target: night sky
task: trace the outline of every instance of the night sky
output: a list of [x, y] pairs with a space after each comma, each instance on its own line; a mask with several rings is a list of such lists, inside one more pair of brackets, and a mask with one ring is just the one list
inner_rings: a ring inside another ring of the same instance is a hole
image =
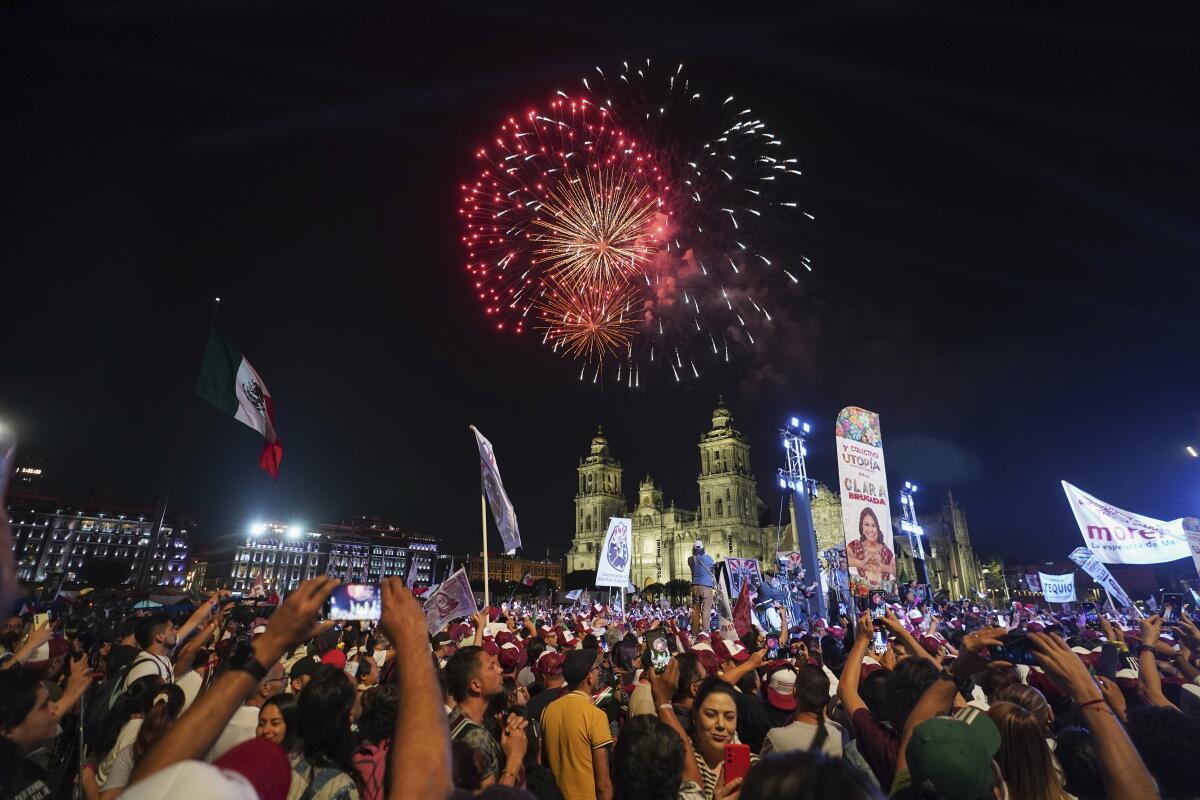
[[[1060, 558], [1080, 541], [1058, 482], [1063, 478], [1115, 505], [1164, 519], [1200, 514], [1200, 466], [1182, 447], [1197, 440], [1200, 260], [1197, 22], [1148, 4], [1090, 4], [1076, 16], [959, 4], [827, 4], [775, 14], [644, 4], [461, 4], [213, 2], [9, 3], [1, 26], [6, 56], [2, 236], [3, 354], [0, 358], [0, 418], [19, 429], [25, 456], [43, 459], [53, 489], [80, 496], [104, 487], [129, 502], [155, 505], [186, 418], [173, 505], [196, 513], [207, 536], [236, 530], [256, 519], [314, 522], [370, 513], [445, 539], [449, 550], [478, 549], [478, 463], [468, 423], [491, 437], [530, 554], [563, 553], [572, 535], [576, 464], [600, 422], [624, 468], [629, 497], [647, 470], [682, 507], [696, 507], [697, 442], [721, 393], [750, 442], [761, 495], [775, 513], [779, 424], [793, 412], [813, 422], [810, 473], [836, 485], [832, 422], [843, 405], [879, 411], [891, 483], [921, 482], [920, 511], [931, 511], [947, 486], [966, 507], [977, 551], [1019, 559]], [[475, 177], [473, 153], [505, 115], [569, 87], [594, 66], [647, 57], [681, 63], [711, 92], [744, 98], [801, 159], [803, 201], [818, 216], [805, 245], [815, 267], [793, 294], [772, 298], [793, 322], [772, 357], [636, 390], [577, 382], [577, 370], [536, 343], [491, 331], [462, 269], [457, 185]], [[215, 295], [224, 298], [218, 324], [257, 367], [274, 396], [285, 456], [278, 485], [257, 468], [258, 436], [191, 395]]]

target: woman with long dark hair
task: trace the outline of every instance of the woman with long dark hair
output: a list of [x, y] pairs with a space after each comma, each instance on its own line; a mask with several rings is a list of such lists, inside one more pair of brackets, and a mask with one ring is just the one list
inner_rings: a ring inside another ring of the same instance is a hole
[[143, 712], [135, 740], [119, 752], [101, 789], [100, 800], [112, 800], [120, 795], [128, 784], [129, 777], [141, 756], [162, 738], [176, 721], [184, 706], [185, 696], [182, 688], [172, 684], [161, 684], [149, 699], [149, 707]]
[[709, 677], [700, 684], [697, 690], [692, 710], [694, 755], [703, 780], [705, 798], [714, 800], [725, 784], [724, 767], [724, 746], [730, 743], [740, 743], [737, 736], [737, 698], [735, 689], [721, 678]]
[[761, 751], [762, 755], [800, 750], [821, 751], [832, 756], [841, 756], [843, 751], [842, 727], [825, 717], [830, 698], [829, 694], [830, 682], [823, 669], [815, 665], [805, 664], [798, 667], [794, 691], [796, 706], [792, 722], [784, 727], [774, 728], [768, 731]]
[[848, 567], [852, 570], [857, 570], [857, 574], [868, 581], [874, 586], [895, 577], [894, 555], [885, 543], [886, 532], [881, 528], [878, 518], [873, 509], [868, 506], [863, 508], [859, 516], [859, 539], [848, 543], [847, 550]]
[[256, 737], [276, 743], [282, 747], [294, 767], [300, 758], [297, 703], [296, 695], [281, 692], [268, 698], [260, 709], [258, 723], [256, 730]]
[[300, 694], [297, 704], [297, 725], [301, 743], [301, 757], [294, 769], [306, 800], [359, 800], [360, 794], [356, 779], [357, 771], [352, 760], [354, 745], [351, 723], [357, 693], [349, 678], [342, 669], [325, 664], [317, 670]]

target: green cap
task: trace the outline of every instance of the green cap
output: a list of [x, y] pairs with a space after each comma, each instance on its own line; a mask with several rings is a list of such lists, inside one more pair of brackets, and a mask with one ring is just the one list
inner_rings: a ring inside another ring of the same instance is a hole
[[991, 797], [994, 780], [992, 761], [1000, 746], [1000, 731], [986, 713], [969, 706], [950, 717], [939, 717], [925, 721], [915, 728], [906, 751], [906, 756], [913, 787], [919, 795], [940, 797], [949, 800], [986, 800]]

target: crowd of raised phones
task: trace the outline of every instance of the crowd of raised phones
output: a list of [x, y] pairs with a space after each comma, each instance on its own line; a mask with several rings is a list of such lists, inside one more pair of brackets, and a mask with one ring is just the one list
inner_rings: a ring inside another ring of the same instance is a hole
[[944, 602], [891, 607], [766, 631], [692, 630], [688, 610], [632, 607], [625, 616], [601, 607], [493, 606], [430, 635], [421, 604], [394, 578], [383, 583], [380, 621], [337, 625], [319, 618], [336, 579], [320, 578], [302, 583], [277, 607], [253, 608], [212, 598], [189, 615], [127, 610], [96, 634], [60, 622], [37, 626], [29, 614], [9, 616], [0, 631], [0, 797], [33, 800], [53, 797], [314, 800], [457, 797], [626, 800], [808, 798], [941, 798], [945, 800], [1200, 797], [1200, 630], [1185, 610], [1177, 623], [1110, 613], [1077, 618], [1018, 605], [1002, 611]]

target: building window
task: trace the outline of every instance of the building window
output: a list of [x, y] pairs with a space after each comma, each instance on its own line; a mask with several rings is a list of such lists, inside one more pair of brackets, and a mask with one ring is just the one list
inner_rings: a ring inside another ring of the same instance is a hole
[[717, 498], [715, 507], [717, 516], [723, 516], [723, 502], [721, 498]]

